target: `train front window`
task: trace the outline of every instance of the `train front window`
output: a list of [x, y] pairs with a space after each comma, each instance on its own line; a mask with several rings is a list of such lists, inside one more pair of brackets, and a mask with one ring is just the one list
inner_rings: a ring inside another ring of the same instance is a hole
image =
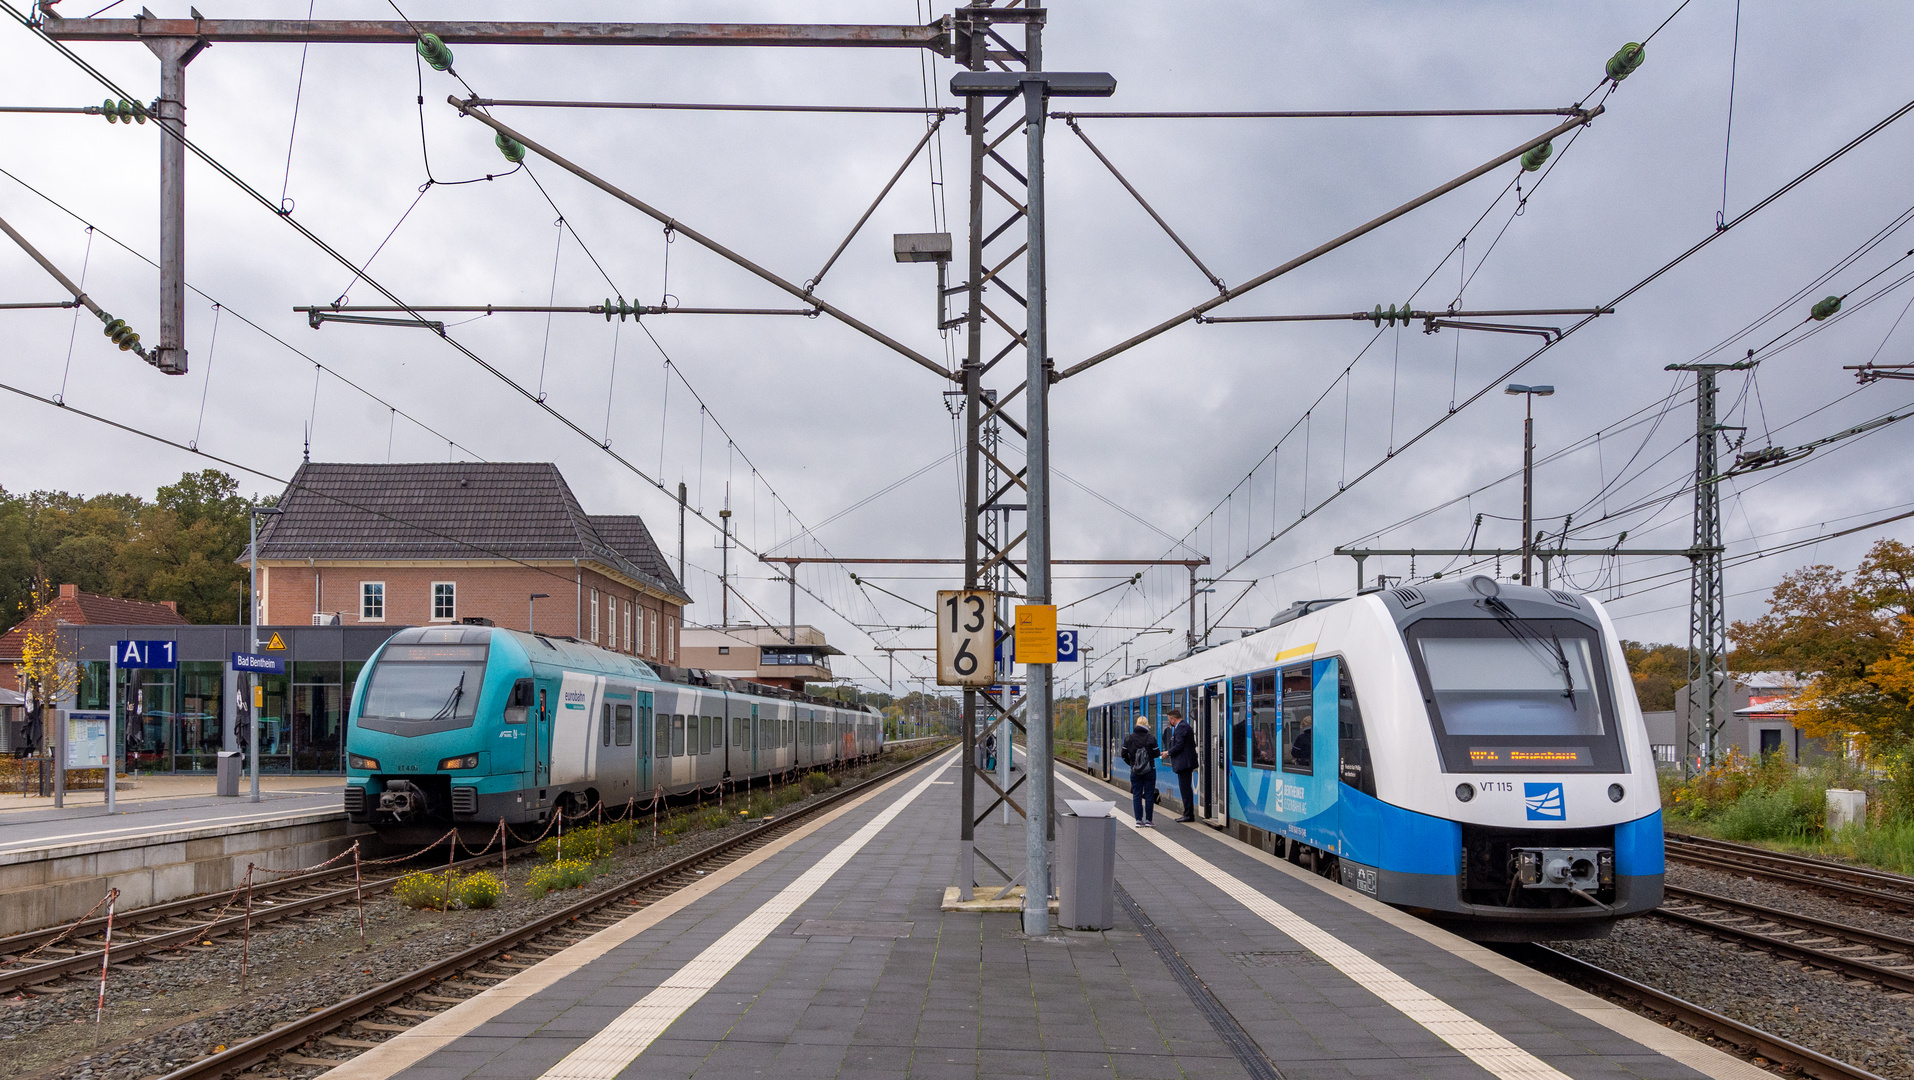
[[1607, 669], [1598, 629], [1575, 620], [1510, 618], [1425, 620], [1409, 627], [1406, 636], [1419, 683], [1448, 771], [1625, 772]]
[[470, 726], [476, 714], [485, 671], [486, 647], [470, 645], [389, 645], [371, 672], [359, 718], [362, 726], [408, 735]]

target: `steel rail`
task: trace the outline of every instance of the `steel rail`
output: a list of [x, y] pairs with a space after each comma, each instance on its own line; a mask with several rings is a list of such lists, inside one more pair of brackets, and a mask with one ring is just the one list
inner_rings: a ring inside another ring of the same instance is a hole
[[[255, 925], [271, 923], [354, 901], [358, 894], [388, 890], [405, 874], [396, 875], [311, 896], [271, 902], [267, 907], [255, 906], [250, 915], [242, 913], [191, 927], [168, 930], [142, 938], [127, 938], [114, 942], [106, 963], [116, 965], [142, 955], [175, 949], [209, 937], [226, 936], [245, 927], [249, 919]], [[0, 971], [0, 993], [43, 984], [74, 975], [95, 972], [101, 968], [103, 949], [90, 947], [80, 953], [10, 971]], [[497, 862], [498, 856], [494, 853], [449, 864], [455, 870]], [[217, 905], [202, 899], [199, 906], [203, 908]]]
[[1828, 860], [1774, 851], [1769, 849], [1689, 834], [1668, 834], [1668, 842], [1696, 848], [1711, 848], [1802, 872], [1819, 874], [1849, 883], [1872, 887], [1880, 886], [1904, 891], [1914, 897], [1914, 878], [1885, 871], [1853, 866]]
[[168, 1073], [157, 1080], [210, 1080], [243, 1070], [428, 988], [449, 976], [480, 964], [533, 939], [582, 921], [588, 916], [680, 877], [687, 883], [699, 879], [693, 869], [728, 855], [735, 859], [793, 823], [812, 816], [884, 784], [933, 760], [942, 750], [933, 748], [929, 753], [697, 851], [664, 866], [450, 956]]
[[1652, 1011], [1703, 1031], [1747, 1051], [1799, 1069], [1804, 1074], [1820, 1080], [1882, 1080], [1878, 1075], [1720, 1014], [1541, 944], [1525, 947], [1545, 955], [1546, 963], [1558, 965]]
[[1666, 843], [1667, 857], [1676, 861], [1742, 876], [1760, 878], [1823, 891], [1835, 896], [1905, 914], [1914, 914], [1914, 891], [1881, 889], [1845, 881], [1830, 871], [1845, 872], [1878, 883], [1898, 884], [1908, 879], [1854, 870], [1818, 860], [1808, 860], [1768, 853], [1756, 854], [1754, 849], [1710, 851], [1705, 847], [1670, 838]]
[[[1914, 968], [1896, 969], [1869, 960], [1847, 957], [1748, 927], [1718, 922], [1697, 914], [1662, 907], [1650, 912], [1654, 917], [1820, 967], [1906, 992], [1914, 992]], [[1760, 919], [1776, 930], [1787, 929], [1805, 931], [1871, 948], [1898, 950], [1903, 961], [1914, 959], [1914, 941], [1759, 905], [1679, 888], [1665, 888], [1665, 892], [1735, 915]]]

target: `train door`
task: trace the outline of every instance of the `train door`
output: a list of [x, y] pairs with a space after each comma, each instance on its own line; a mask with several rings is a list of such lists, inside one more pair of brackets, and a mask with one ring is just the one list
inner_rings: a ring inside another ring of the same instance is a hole
[[759, 749], [762, 738], [760, 706], [753, 704], [747, 730], [749, 746], [750, 775], [756, 776], [760, 770], [761, 757]]
[[1118, 744], [1117, 737], [1122, 710], [1121, 705], [1113, 704], [1105, 707], [1101, 730], [1102, 755], [1100, 773], [1103, 779], [1108, 780], [1111, 775], [1111, 762]]
[[[532, 740], [533, 770], [532, 787], [543, 789], [549, 782], [549, 766], [547, 751], [550, 745], [551, 715], [551, 703], [547, 688], [542, 687], [537, 690], [537, 707]], [[544, 796], [542, 792], [538, 799], [542, 803]]]
[[634, 734], [637, 782], [637, 796], [640, 802], [647, 801], [654, 787], [653, 771], [653, 729], [654, 699], [651, 693], [643, 692], [636, 695], [636, 714], [634, 718]]
[[1200, 735], [1201, 815], [1206, 822], [1225, 823], [1227, 741], [1228, 721], [1226, 683], [1218, 682], [1207, 685], [1202, 692], [1202, 719]]

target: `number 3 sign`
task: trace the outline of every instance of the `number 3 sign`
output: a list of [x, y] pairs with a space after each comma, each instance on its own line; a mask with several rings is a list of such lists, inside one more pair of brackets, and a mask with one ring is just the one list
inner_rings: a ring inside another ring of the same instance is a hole
[[937, 609], [937, 681], [939, 685], [988, 686], [994, 682], [992, 655], [994, 628], [995, 598], [993, 592], [981, 590], [939, 590]]

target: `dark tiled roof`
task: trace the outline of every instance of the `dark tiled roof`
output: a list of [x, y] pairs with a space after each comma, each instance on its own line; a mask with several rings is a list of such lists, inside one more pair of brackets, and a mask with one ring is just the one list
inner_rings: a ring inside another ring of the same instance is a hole
[[674, 593], [683, 591], [668, 561], [659, 548], [642, 518], [635, 515], [593, 515], [589, 519], [601, 539], [615, 551], [625, 556], [658, 581], [669, 582]]
[[441, 560], [503, 558], [534, 560], [588, 558], [689, 602], [637, 517], [603, 519], [637, 523], [636, 529], [619, 526], [616, 540], [601, 535], [555, 466], [549, 463], [427, 463], [381, 464], [309, 463], [302, 464], [278, 505], [285, 512], [263, 525], [259, 554], [262, 559], [352, 559]]

